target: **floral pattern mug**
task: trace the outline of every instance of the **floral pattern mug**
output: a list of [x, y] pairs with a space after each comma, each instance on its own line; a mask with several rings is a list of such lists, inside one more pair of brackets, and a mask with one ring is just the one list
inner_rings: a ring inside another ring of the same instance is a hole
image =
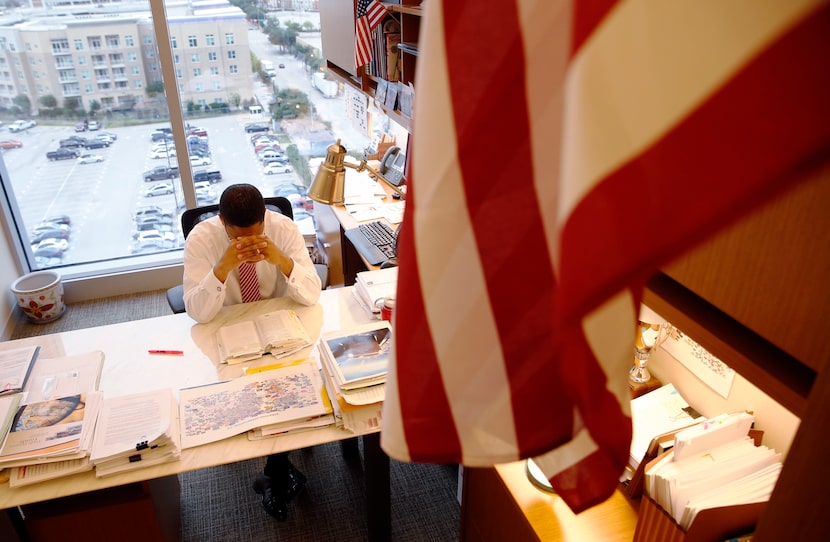
[[10, 286], [20, 308], [32, 323], [45, 323], [53, 321], [61, 317], [65, 310], [63, 286], [60, 274], [50, 270], [31, 272], [19, 278]]

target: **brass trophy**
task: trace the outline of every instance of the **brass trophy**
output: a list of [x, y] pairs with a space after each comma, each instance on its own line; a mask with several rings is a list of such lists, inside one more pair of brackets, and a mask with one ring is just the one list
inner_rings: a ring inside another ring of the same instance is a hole
[[629, 378], [630, 384], [635, 385], [642, 384], [648, 382], [651, 378], [647, 365], [648, 360], [654, 347], [661, 342], [661, 324], [648, 323], [641, 320], [638, 320], [634, 353], [635, 355], [634, 364], [629, 373]]

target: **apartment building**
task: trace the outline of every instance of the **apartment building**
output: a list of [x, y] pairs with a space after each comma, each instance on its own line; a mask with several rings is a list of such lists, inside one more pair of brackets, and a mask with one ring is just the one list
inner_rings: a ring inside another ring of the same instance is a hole
[[[96, 101], [104, 112], [146, 107], [148, 101], [147, 86], [161, 82], [162, 75], [148, 2], [112, 2], [104, 5], [75, 5], [23, 10], [5, 15], [0, 21], [0, 107], [10, 107], [18, 94], [29, 97], [33, 109], [37, 109], [43, 96], [52, 95], [61, 106], [67, 97], [79, 99], [79, 108], [88, 109]], [[249, 47], [244, 12], [222, 0], [193, 2], [168, 2], [166, 6], [178, 88], [183, 103], [205, 104], [234, 102], [235, 95], [244, 100], [253, 96]]]

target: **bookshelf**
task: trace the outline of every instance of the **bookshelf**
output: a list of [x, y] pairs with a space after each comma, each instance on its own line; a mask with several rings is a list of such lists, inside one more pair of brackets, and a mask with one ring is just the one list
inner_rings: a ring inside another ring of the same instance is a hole
[[[401, 3], [382, 3], [388, 12], [400, 23], [400, 42], [406, 45], [400, 49], [400, 72], [399, 81], [405, 84], [415, 84], [418, 51], [417, 47], [422, 13], [421, 0], [401, 0]], [[352, 2], [351, 17], [341, 14], [336, 18], [334, 14], [327, 20], [331, 21], [338, 19], [342, 26], [325, 25], [326, 19], [325, 14], [327, 9], [343, 9], [342, 5], [334, 7], [335, 0], [322, 0], [320, 6], [323, 17], [322, 34], [324, 53], [328, 50], [347, 49], [353, 51], [354, 34], [345, 32], [343, 27], [352, 25], [354, 18], [354, 2]], [[371, 98], [375, 98], [379, 76], [369, 74], [363, 67], [355, 72], [347, 58], [343, 58], [332, 60], [327, 57], [327, 68], [331, 74], [346, 84], [362, 92]], [[411, 131], [411, 117], [402, 113], [398, 107], [394, 108], [378, 104], [385, 114], [407, 131]], [[336, 39], [342, 46], [334, 45]]]

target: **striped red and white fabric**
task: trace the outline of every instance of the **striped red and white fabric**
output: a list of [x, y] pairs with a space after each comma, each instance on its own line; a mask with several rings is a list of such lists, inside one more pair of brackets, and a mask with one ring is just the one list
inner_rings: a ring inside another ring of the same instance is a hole
[[826, 2], [803, 0], [668, 2], [661, 0], [429, 0], [422, 20], [409, 195], [399, 246], [399, 277], [395, 323], [396, 342], [383, 416], [382, 448], [394, 459], [484, 466], [533, 456], [571, 509], [579, 512], [611, 495], [628, 460], [631, 435], [626, 377], [633, 358], [634, 327], [644, 282], [658, 267], [794, 182], [794, 172], [830, 155], [830, 11]]
[[244, 262], [238, 268], [242, 301], [243, 303], [259, 301], [261, 297], [258, 278], [255, 264]]

